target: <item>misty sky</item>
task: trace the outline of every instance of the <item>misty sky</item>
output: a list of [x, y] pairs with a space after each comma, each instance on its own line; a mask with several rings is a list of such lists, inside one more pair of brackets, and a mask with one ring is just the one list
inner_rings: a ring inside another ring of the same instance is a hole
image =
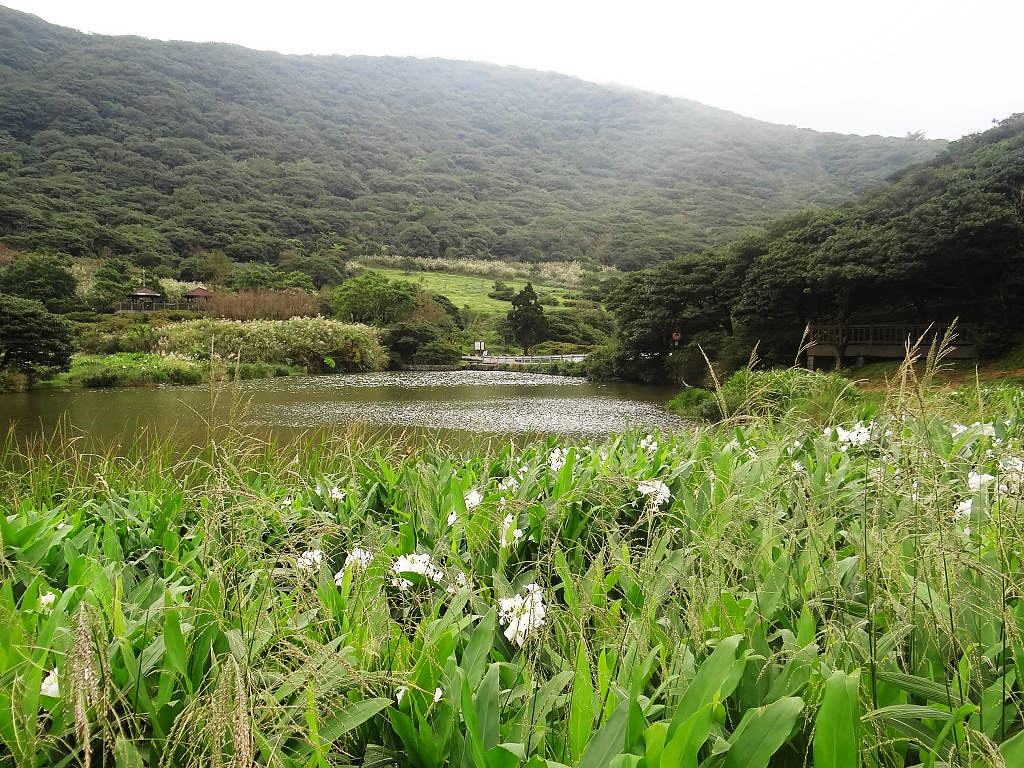
[[230, 1], [206, 0], [0, 0], [1, 4], [34, 13], [51, 22], [102, 34], [134, 34], [152, 38], [228, 42], [287, 53], [437, 56], [551, 70], [598, 82], [621, 84], [698, 101], [768, 121], [830, 131], [901, 136], [921, 129], [931, 138], [953, 138], [990, 127], [992, 119], [1024, 111], [1024, 82], [1019, 39], [1024, 27], [1024, 0], [885, 0], [880, 0], [669, 1], [627, 0], [621, 2], [445, 0]]

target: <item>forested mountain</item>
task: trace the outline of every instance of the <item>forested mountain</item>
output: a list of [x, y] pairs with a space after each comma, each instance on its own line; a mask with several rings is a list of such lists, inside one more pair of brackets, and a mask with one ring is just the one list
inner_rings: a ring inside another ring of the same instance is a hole
[[[839, 324], [883, 322], [946, 323], [955, 319], [974, 325], [982, 353], [999, 353], [1015, 340], [1024, 321], [1024, 113], [1003, 120], [996, 128], [955, 141], [937, 158], [904, 170], [890, 183], [842, 206], [801, 212], [776, 221], [763, 232], [702, 253], [679, 257], [627, 278], [610, 301], [619, 325], [618, 369], [625, 375], [658, 380], [705, 367], [698, 343], [715, 359], [744, 361], [755, 344], [770, 362], [793, 363], [807, 322], [822, 321]], [[676, 349], [671, 345], [671, 335], [678, 330], [686, 342]]]
[[393, 58], [287, 56], [220, 44], [177, 43], [82, 34], [0, 7], [0, 239], [17, 248], [129, 256], [140, 265], [172, 264], [183, 255], [219, 248], [236, 260], [274, 261], [283, 249], [341, 243], [350, 253], [381, 248], [423, 256], [467, 256], [522, 260], [587, 260], [633, 268], [727, 241], [786, 211], [847, 200], [898, 169], [941, 151], [943, 142], [824, 134], [756, 121], [689, 101], [591, 84], [561, 75], [463, 62]]

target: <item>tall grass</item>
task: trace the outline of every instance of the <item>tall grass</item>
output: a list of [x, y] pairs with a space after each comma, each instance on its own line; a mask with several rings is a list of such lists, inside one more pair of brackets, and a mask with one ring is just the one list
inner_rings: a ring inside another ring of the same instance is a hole
[[[282, 447], [239, 438], [221, 429], [206, 447], [184, 455], [159, 445], [131, 446], [115, 456], [70, 439], [2, 446], [0, 620], [0, 765], [535, 766], [1018, 766], [1024, 764], [1021, 683], [1024, 649], [1021, 399], [1015, 392], [965, 405], [907, 374], [870, 423], [820, 425], [821, 413], [741, 418], [678, 435], [620, 434], [590, 446], [540, 439], [463, 451], [367, 441], [357, 433]], [[532, 612], [517, 626], [508, 616], [517, 609]]]

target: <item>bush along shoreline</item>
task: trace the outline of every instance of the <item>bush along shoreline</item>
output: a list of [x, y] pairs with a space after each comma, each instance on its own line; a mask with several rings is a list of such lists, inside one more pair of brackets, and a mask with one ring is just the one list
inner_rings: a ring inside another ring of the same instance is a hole
[[625, 432], [587, 446], [546, 438], [465, 451], [326, 437], [283, 448], [227, 437], [188, 455], [128, 445], [122, 458], [69, 443], [0, 446], [3, 557], [0, 593], [0, 751], [23, 768], [87, 761], [140, 766], [233, 764], [277, 766], [344, 764], [519, 767], [696, 765], [709, 768], [965, 765], [999, 768], [1024, 764], [1024, 411], [1021, 392], [1004, 391], [965, 403], [911, 382], [892, 390], [870, 420], [813, 421], [797, 411], [740, 416], [678, 435]]
[[[381, 346], [379, 330], [367, 326], [348, 324], [320, 317], [284, 320], [237, 321], [202, 318], [145, 329], [145, 338], [139, 343], [146, 351], [78, 355], [72, 360], [71, 369], [45, 382], [46, 386], [115, 387], [122, 386], [152, 386], [168, 384], [195, 384], [211, 380], [268, 378], [306, 373], [312, 374], [384, 370], [388, 361], [386, 350]], [[133, 339], [141, 333], [139, 329], [129, 326]], [[120, 339], [118, 344], [127, 345], [126, 339]]]

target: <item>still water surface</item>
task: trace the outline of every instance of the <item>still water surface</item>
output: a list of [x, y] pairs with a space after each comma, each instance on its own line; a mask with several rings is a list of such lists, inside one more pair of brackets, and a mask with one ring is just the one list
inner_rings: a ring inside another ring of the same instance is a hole
[[0, 395], [0, 425], [12, 425], [19, 436], [51, 433], [61, 424], [102, 443], [123, 442], [137, 432], [165, 436], [180, 446], [206, 442], [209, 425], [229, 423], [243, 433], [286, 440], [314, 430], [344, 430], [356, 427], [372, 434], [393, 434], [401, 430], [415, 439], [467, 442], [477, 435], [557, 434], [569, 437], [597, 436], [629, 427], [671, 429], [683, 424], [662, 407], [675, 392], [671, 389], [621, 383], [594, 383], [575, 378], [508, 372], [458, 371], [454, 372], [393, 372], [270, 379], [200, 386], [94, 390], [82, 389], [53, 389]]

